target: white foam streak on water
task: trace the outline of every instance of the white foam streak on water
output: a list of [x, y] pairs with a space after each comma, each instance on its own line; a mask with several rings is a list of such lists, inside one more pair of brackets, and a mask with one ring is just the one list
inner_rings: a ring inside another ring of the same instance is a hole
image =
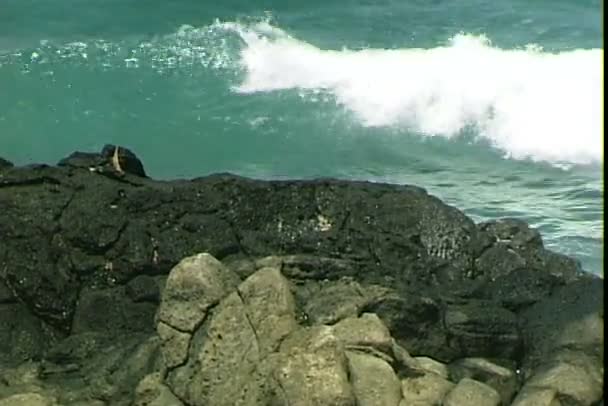
[[486, 37], [463, 34], [455, 36], [444, 46], [428, 49], [324, 50], [294, 38], [267, 23], [261, 23], [248, 27], [234, 23], [223, 23], [222, 28], [237, 32], [246, 44], [241, 53], [241, 62], [247, 75], [236, 89], [240, 92], [266, 92], [288, 89], [323, 90], [331, 92], [339, 103], [353, 112], [363, 125], [406, 127], [426, 135], [452, 137], [470, 125], [476, 126], [479, 134], [513, 158], [528, 158], [560, 164], [585, 164], [602, 162], [602, 50], [579, 50], [548, 54], [537, 47], [514, 50], [505, 50], [492, 46]]

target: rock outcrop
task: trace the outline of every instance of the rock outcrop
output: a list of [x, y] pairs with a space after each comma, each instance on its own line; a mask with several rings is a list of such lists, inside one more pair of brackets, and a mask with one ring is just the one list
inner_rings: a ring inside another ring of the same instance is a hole
[[540, 234], [519, 220], [505, 219], [479, 224], [417, 187], [322, 179], [307, 181], [257, 181], [224, 174], [189, 180], [162, 182], [147, 178], [141, 161], [124, 147], [106, 146], [101, 154], [74, 153], [56, 167], [43, 165], [20, 167], [0, 162], [0, 405], [289, 405], [596, 405], [603, 401], [603, 280], [583, 272], [575, 260], [545, 249]]

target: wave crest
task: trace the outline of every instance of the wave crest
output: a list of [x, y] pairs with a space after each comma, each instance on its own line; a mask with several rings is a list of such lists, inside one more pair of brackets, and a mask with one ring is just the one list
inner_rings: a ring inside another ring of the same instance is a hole
[[602, 162], [602, 49], [596, 49], [549, 53], [535, 45], [511, 50], [496, 48], [487, 37], [463, 33], [453, 37], [443, 46], [427, 49], [401, 49], [325, 50], [295, 38], [266, 21], [248, 26], [237, 23], [223, 23], [221, 27], [238, 33], [244, 42], [240, 62], [246, 75], [236, 91], [246, 93], [298, 89], [331, 92], [337, 103], [352, 111], [363, 126], [386, 126], [407, 128], [428, 136], [454, 137], [470, 126], [474, 126], [478, 135], [503, 151], [508, 157], [564, 164], [592, 164]]

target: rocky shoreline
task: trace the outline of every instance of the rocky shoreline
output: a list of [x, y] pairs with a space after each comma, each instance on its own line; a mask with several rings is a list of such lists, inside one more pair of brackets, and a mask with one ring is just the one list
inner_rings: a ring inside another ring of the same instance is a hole
[[99, 153], [74, 153], [54, 166], [40, 165], [17, 167], [0, 158], [0, 405], [189, 405], [357, 405], [362, 406], [455, 405], [603, 405], [603, 280], [582, 271], [577, 261], [544, 248], [540, 234], [520, 220], [508, 219], [476, 224], [461, 212], [416, 187], [321, 179], [308, 181], [257, 181], [223, 173], [191, 180], [157, 181], [147, 177], [141, 161], [129, 150], [108, 145]]

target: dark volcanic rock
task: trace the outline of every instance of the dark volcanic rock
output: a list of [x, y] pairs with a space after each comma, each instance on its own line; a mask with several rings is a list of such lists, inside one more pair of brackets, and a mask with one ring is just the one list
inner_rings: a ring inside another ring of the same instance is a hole
[[105, 332], [107, 336], [120, 335], [125, 333], [152, 332], [154, 316], [158, 304], [140, 301], [136, 302], [123, 285], [111, 288], [99, 289], [85, 288], [81, 291], [80, 298], [74, 316], [71, 331], [72, 333], [89, 332]]
[[479, 356], [520, 360], [522, 340], [516, 315], [508, 310], [488, 301], [481, 301], [473, 300], [463, 304], [449, 305], [445, 312], [444, 323], [448, 338], [448, 347], [456, 356], [460, 355], [471, 356]]
[[[427, 270], [453, 259], [469, 265], [473, 260], [466, 243], [476, 230], [472, 222], [460, 212], [416, 187], [347, 182], [328, 180], [271, 182], [255, 181], [228, 175], [212, 176], [191, 181], [156, 182], [141, 178], [114, 178], [100, 175], [93, 165], [104, 160], [103, 156], [74, 154], [58, 168], [50, 167], [33, 169], [15, 168], [0, 180], [0, 201], [3, 207], [0, 217], [0, 230], [4, 243], [0, 249], [3, 279], [25, 301], [33, 312], [49, 323], [65, 331], [69, 331], [79, 291], [84, 286], [103, 288], [125, 283], [140, 274], [164, 274], [182, 258], [197, 252], [208, 252], [218, 258], [313, 253], [320, 256], [354, 261], [360, 280], [385, 283], [433, 285], [433, 278]], [[452, 273], [466, 273], [464, 268], [452, 268]]]
[[160, 281], [156, 278], [146, 275], [140, 275], [128, 282], [126, 286], [126, 295], [134, 302], [149, 302], [158, 304], [160, 300]]
[[[556, 373], [566, 376], [581, 369], [594, 371], [603, 356], [597, 331], [604, 318], [597, 313], [603, 296], [602, 280], [582, 273], [576, 260], [544, 249], [539, 233], [518, 220], [506, 219], [475, 225], [467, 216], [417, 187], [322, 179], [306, 181], [260, 181], [224, 174], [184, 181], [161, 182], [147, 178], [141, 161], [128, 149], [107, 145], [101, 153], [74, 153], [56, 166], [11, 167], [0, 163], [0, 366], [30, 359], [48, 362], [43, 376], [59, 380], [72, 378], [74, 398], [130, 405], [132, 392], [143, 375], [149, 374], [140, 391], [155, 390], [170, 398], [155, 362], [155, 323], [167, 273], [184, 258], [204, 252], [220, 260], [215, 277], [230, 279], [229, 287], [258, 274], [256, 289], [272, 291], [263, 280], [282, 280], [281, 298], [291, 289], [294, 303], [289, 305], [289, 332], [306, 325], [312, 329], [301, 338], [324, 346], [324, 327], [374, 312], [388, 328], [396, 343], [416, 355], [430, 356], [446, 362], [465, 357], [503, 357], [524, 368], [530, 379], [526, 387], [531, 396]], [[238, 316], [243, 323], [263, 325], [264, 331], [284, 331], [265, 324], [266, 307], [257, 308], [257, 290], [235, 290], [223, 305], [252, 312]], [[326, 350], [335, 357], [333, 367], [342, 374], [347, 366], [388, 372], [391, 357], [379, 361], [348, 352], [332, 337]], [[174, 364], [182, 362], [190, 333], [161, 319], [157, 329], [163, 344], [182, 346]], [[597, 401], [598, 391], [554, 388], [555, 396], [567, 396], [580, 402]], [[208, 332], [222, 318], [202, 314], [199, 324]], [[301, 363], [314, 354], [314, 347], [295, 348]], [[211, 345], [201, 332], [193, 334], [196, 349]], [[248, 337], [258, 332], [226, 318]], [[172, 293], [176, 298], [189, 297], [186, 284]], [[276, 376], [266, 389], [274, 391], [279, 383], [292, 384]], [[221, 294], [208, 308], [210, 315], [215, 314]], [[121, 358], [127, 359], [132, 372], [121, 369]], [[355, 392], [372, 396], [363, 385]], [[227, 368], [225, 385], [233, 385]], [[344, 386], [346, 402], [353, 397]], [[597, 382], [592, 373], [587, 382]]]
[[518, 311], [537, 302], [551, 293], [555, 289], [563, 284], [563, 280], [549, 273], [528, 268], [524, 268], [509, 272], [496, 278], [485, 286], [484, 294], [487, 299], [491, 299], [500, 303], [509, 310]]
[[443, 313], [440, 303], [429, 297], [410, 293], [406, 295], [391, 295], [384, 297], [367, 307], [366, 311], [374, 312], [382, 318], [396, 338], [410, 351], [416, 354], [433, 355], [440, 359], [449, 359], [455, 355], [447, 346], [447, 337], [443, 322]]
[[8, 168], [13, 167], [13, 165], [11, 162], [4, 159], [0, 157], [0, 170]]
[[44, 354], [46, 348], [55, 343], [63, 336], [32, 314], [25, 304], [18, 302], [12, 303], [0, 303], [0, 365], [4, 363], [11, 364], [28, 359], [40, 359]]
[[550, 358], [554, 357], [561, 351], [580, 351], [585, 354], [596, 359], [603, 364], [603, 313], [604, 309], [603, 294], [604, 288], [602, 279], [588, 276], [557, 289], [551, 296], [546, 297], [522, 313], [527, 351], [525, 361], [523, 365], [526, 370], [530, 371]]

